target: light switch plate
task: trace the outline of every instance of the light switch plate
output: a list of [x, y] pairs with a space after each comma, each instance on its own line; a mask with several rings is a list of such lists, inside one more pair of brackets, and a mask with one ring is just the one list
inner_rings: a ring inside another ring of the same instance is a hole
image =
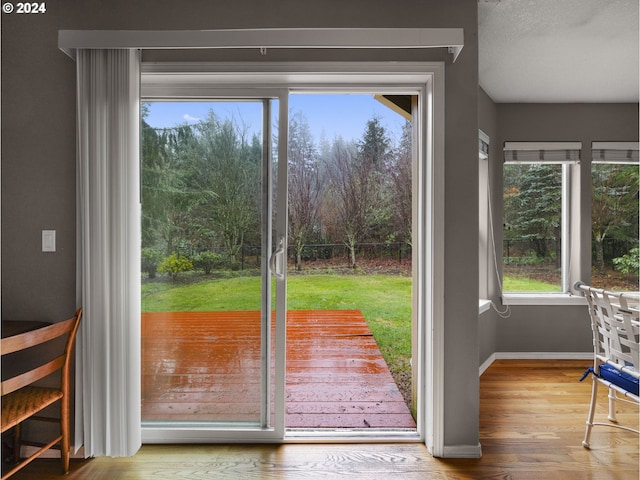
[[42, 230], [42, 252], [56, 252], [56, 230]]

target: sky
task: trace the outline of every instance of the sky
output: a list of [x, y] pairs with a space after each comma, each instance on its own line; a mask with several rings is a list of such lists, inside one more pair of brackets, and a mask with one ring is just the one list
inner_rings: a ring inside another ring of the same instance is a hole
[[[340, 135], [346, 140], [360, 140], [365, 129], [366, 122], [377, 115], [395, 143], [400, 137], [401, 128], [405, 121], [404, 118], [376, 100], [369, 94], [334, 95], [322, 94], [291, 94], [289, 98], [290, 115], [300, 112], [304, 114], [315, 139], [320, 139], [322, 133], [329, 141]], [[186, 123], [196, 123], [207, 116], [208, 112], [212, 109], [222, 118], [231, 117], [242, 122], [252, 131], [259, 131], [261, 124], [261, 103], [237, 102], [154, 102], [150, 104], [149, 114], [145, 121], [155, 128], [166, 128]]]

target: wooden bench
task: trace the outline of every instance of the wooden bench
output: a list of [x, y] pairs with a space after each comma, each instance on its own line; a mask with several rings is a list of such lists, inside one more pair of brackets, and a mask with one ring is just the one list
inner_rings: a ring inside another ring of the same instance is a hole
[[[24, 352], [39, 345], [48, 344], [55, 345], [56, 340], [64, 341], [64, 348], [61, 354], [56, 353], [54, 358], [49, 360], [45, 357], [34, 366], [29, 366], [29, 369], [2, 380], [0, 386], [2, 399], [1, 414], [1, 425], [2, 433], [14, 427], [14, 456], [15, 464], [2, 476], [2, 480], [9, 477], [46, 451], [59, 445], [64, 473], [68, 473], [69, 463], [69, 443], [70, 423], [69, 418], [70, 364], [71, 356], [82, 312], [81, 307], [73, 317], [61, 322], [53, 324], [22, 333], [2, 338], [1, 343], [1, 354], [4, 363], [8, 355]], [[43, 410], [58, 401], [60, 402], [60, 434], [46, 444], [41, 445], [37, 451], [24, 459], [20, 459], [21, 439], [21, 425], [23, 421], [30, 419], [50, 421], [51, 419], [37, 415]], [[60, 376], [59, 387], [37, 386], [33, 383], [57, 372]], [[30, 353], [30, 359], [39, 359], [39, 352]]]

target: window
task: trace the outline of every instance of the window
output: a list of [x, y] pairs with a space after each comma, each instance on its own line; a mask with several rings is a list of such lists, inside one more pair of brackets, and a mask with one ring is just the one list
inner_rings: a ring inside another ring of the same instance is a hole
[[570, 177], [572, 168], [578, 168], [581, 144], [574, 142], [507, 142], [504, 149], [503, 190], [503, 293], [568, 293], [570, 289], [570, 249], [571, 245], [570, 226]]
[[[546, 303], [571, 304], [578, 300], [580, 296], [571, 296], [572, 286], [578, 280], [588, 282], [596, 287], [624, 291], [638, 290], [639, 281], [639, 196], [640, 172], [638, 156], [638, 142], [593, 142], [591, 150], [591, 179], [582, 179], [579, 173], [580, 165], [581, 142], [506, 142], [504, 148], [503, 189], [503, 294], [506, 304]], [[590, 234], [591, 246], [577, 243], [586, 238]]]
[[592, 186], [591, 220], [592, 258], [591, 285], [612, 290], [630, 291], [638, 289], [639, 279], [638, 265], [639, 259], [639, 187], [638, 146], [637, 142], [593, 142], [592, 147], [592, 166], [591, 170]]
[[478, 148], [479, 162], [479, 195], [478, 199], [479, 211], [479, 298], [484, 299], [488, 298], [489, 271], [489, 260], [491, 253], [489, 246], [491, 239], [489, 231], [491, 225], [489, 207], [489, 170], [488, 163], [490, 138], [485, 132], [479, 130]]

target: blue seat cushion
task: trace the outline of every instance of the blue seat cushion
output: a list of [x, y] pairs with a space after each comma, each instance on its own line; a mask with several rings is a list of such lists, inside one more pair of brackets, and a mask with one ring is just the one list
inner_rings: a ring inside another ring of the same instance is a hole
[[[636, 395], [639, 395], [639, 379], [617, 369], [611, 365], [607, 364], [600, 365], [600, 378], [608, 381], [618, 386], [623, 389]], [[593, 373], [593, 367], [589, 367], [582, 379], [584, 379], [590, 372]]]

